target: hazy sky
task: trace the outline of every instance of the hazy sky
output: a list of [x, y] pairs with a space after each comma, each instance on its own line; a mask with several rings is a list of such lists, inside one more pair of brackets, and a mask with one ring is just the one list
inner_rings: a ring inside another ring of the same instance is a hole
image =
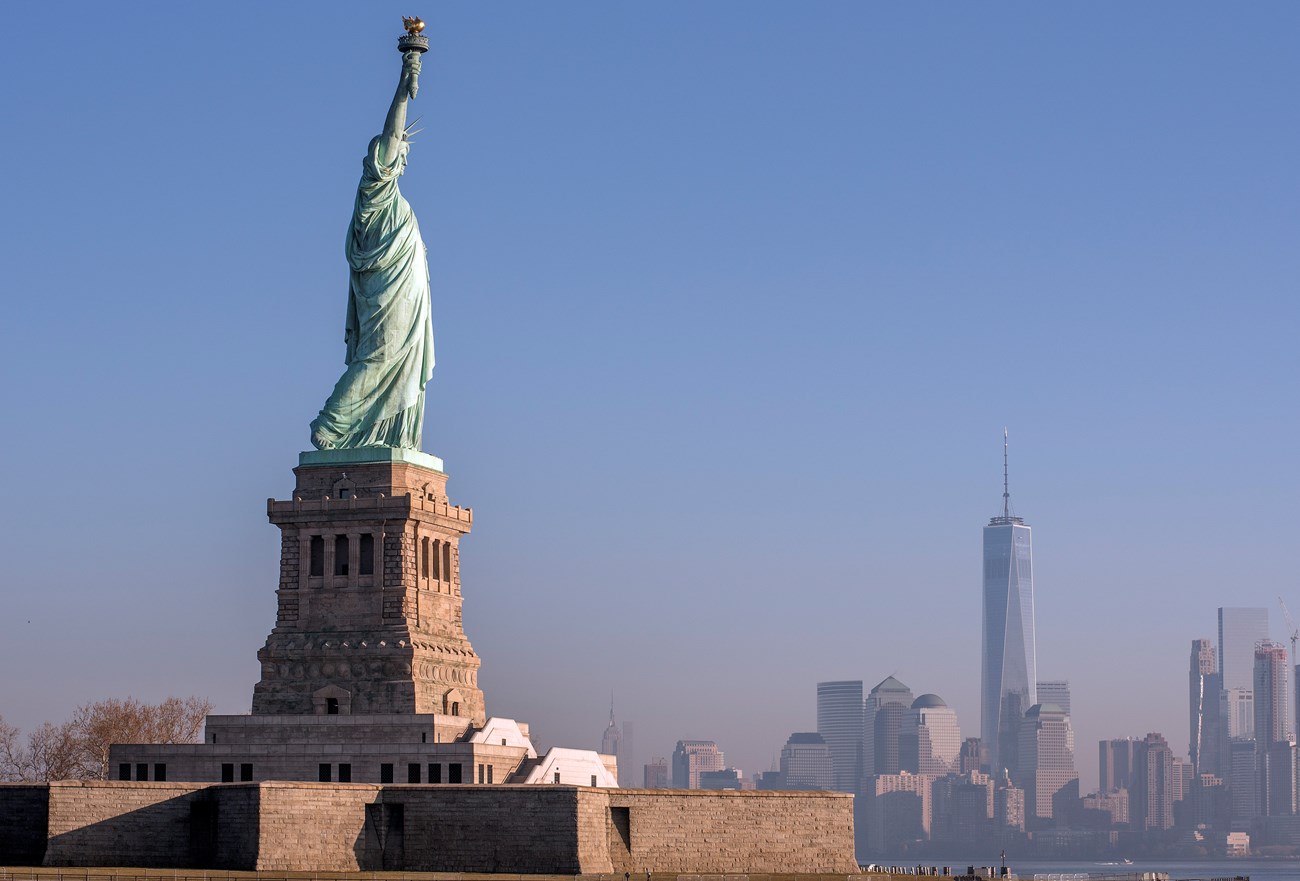
[[246, 712], [274, 611], [278, 532], [265, 521], [265, 498], [287, 498], [310, 422], [342, 370], [346, 271], [341, 248], [366, 143], [380, 128], [398, 73], [399, 14], [424, 14], [432, 41], [414, 111], [425, 119], [402, 184], [429, 244], [438, 366], [429, 394], [424, 448], [446, 459], [451, 498], [477, 515], [462, 551], [466, 630], [480, 656], [489, 712], [530, 721], [541, 744], [598, 747], [612, 688], [620, 717], [635, 720], [638, 758], [669, 754], [677, 738], [713, 738], [745, 772], [766, 769], [790, 732], [814, 729], [817, 680], [897, 677], [952, 704], [967, 735], [978, 734], [981, 527], [1000, 507], [1002, 426], [1011, 427], [1013, 507], [1034, 527], [1040, 677], [1071, 679], [1082, 786], [1094, 788], [1097, 739], [1161, 731], [1185, 753], [1189, 640], [1213, 635], [1217, 605], [1269, 606], [1280, 639], [1279, 593], [1300, 611], [1297, 489], [1300, 158], [1300, 4], [772, 3], [582, 3], [10, 4], [0, 41], [4, 296], [4, 569], [0, 619], [0, 715], [26, 728], [101, 696], [208, 695], [222, 712]]

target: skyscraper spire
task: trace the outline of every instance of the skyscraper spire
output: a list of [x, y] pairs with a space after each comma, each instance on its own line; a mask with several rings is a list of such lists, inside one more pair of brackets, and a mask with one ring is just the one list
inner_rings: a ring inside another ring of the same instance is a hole
[[1003, 495], [1004, 503], [1004, 507], [1003, 518], [1009, 518], [1009, 480], [1008, 457], [1008, 430], [1004, 425], [1004, 491]]

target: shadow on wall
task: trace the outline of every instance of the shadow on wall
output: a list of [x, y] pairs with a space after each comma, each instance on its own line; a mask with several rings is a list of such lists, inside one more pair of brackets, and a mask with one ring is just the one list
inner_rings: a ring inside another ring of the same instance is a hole
[[42, 784], [0, 784], [0, 855], [5, 863], [18, 866], [37, 866], [42, 865], [46, 849], [49, 797], [48, 787]]
[[50, 866], [126, 865], [147, 868], [254, 869], [258, 857], [259, 797], [257, 785], [204, 787], [91, 783], [68, 781], [49, 784], [47, 817], [38, 833], [46, 841], [41, 864]]

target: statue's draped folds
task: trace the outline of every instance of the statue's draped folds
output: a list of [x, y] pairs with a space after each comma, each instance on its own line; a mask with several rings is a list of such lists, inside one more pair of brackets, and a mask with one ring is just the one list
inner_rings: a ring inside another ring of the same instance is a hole
[[397, 181], [405, 166], [409, 143], [379, 136], [370, 141], [345, 248], [351, 274], [345, 332], [347, 368], [311, 427], [313, 444], [321, 449], [384, 446], [419, 450], [423, 425], [424, 387], [432, 376], [434, 357], [426, 250], [412, 209], [399, 190]]

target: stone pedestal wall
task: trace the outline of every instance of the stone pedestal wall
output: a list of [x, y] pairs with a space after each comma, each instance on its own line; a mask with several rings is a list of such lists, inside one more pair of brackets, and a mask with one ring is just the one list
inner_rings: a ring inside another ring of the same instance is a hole
[[0, 863], [33, 862], [43, 843], [45, 866], [121, 866], [289, 871], [401, 871], [541, 874], [678, 873], [855, 873], [851, 795], [831, 793], [621, 790], [566, 786], [426, 786], [272, 782], [216, 785], [137, 782], [64, 782], [42, 787], [0, 785], [0, 818], [18, 816], [48, 797], [48, 829], [39, 841], [31, 824], [1, 840], [13, 848]]

